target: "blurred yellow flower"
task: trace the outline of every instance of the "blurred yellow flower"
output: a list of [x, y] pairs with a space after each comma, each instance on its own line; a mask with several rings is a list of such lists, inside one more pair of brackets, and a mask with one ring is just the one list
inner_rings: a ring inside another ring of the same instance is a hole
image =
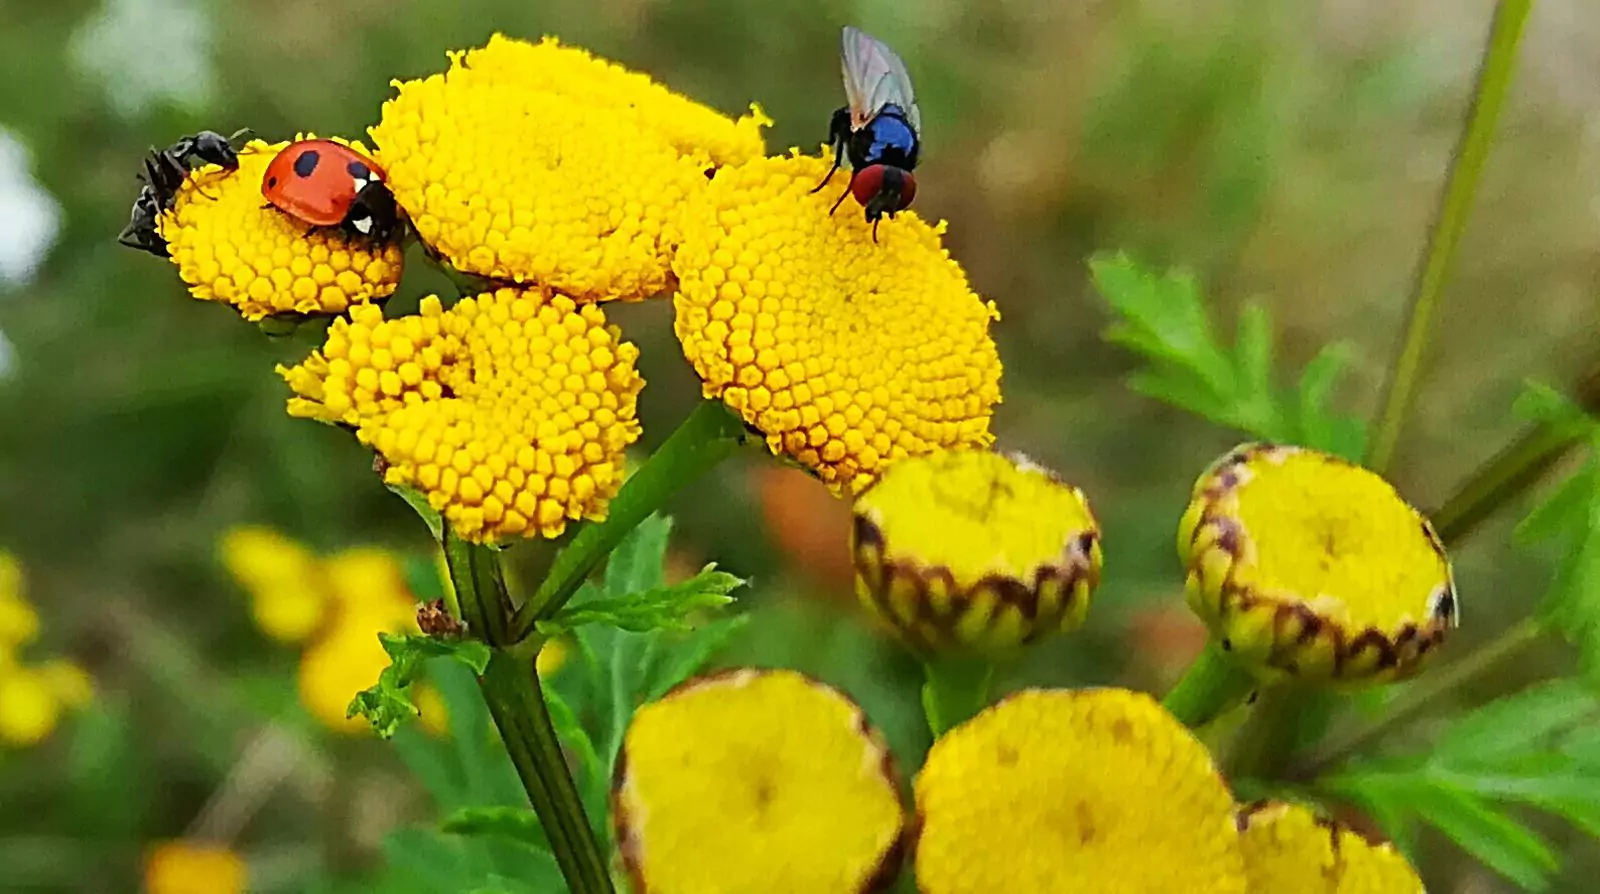
[[24, 597], [23, 578], [20, 564], [15, 557], [0, 550], [0, 666], [19, 647], [32, 641], [38, 632], [39, 622], [36, 612]]
[[737, 122], [585, 52], [550, 41], [537, 44], [496, 36], [486, 48], [452, 53], [448, 72], [395, 84], [399, 93], [384, 104], [381, 122], [370, 130], [397, 202], [406, 209], [421, 240], [458, 270], [493, 278], [556, 288], [582, 301], [645, 298], [668, 286], [670, 257], [679, 237], [678, 221], [685, 200], [705, 187], [707, 168], [761, 155], [760, 127], [767, 121], [758, 111]]
[[435, 297], [425, 298], [419, 315], [385, 321], [377, 308], [358, 308], [331, 328], [325, 346], [296, 368], [278, 368], [297, 396], [289, 400], [289, 414], [353, 426], [359, 439], [384, 457], [386, 483], [420, 489], [463, 538], [484, 542], [508, 537], [561, 536], [569, 520], [604, 518], [607, 503], [621, 485], [624, 451], [640, 434], [635, 402], [644, 383], [634, 366], [638, 353], [594, 305], [577, 306], [569, 297], [538, 290], [504, 289], [464, 299], [446, 311]]
[[1241, 808], [1238, 816], [1243, 856], [1252, 894], [1425, 894], [1423, 883], [1402, 855], [1389, 844], [1374, 844], [1349, 828], [1320, 818], [1304, 807], [1280, 802], [1263, 802]]
[[251, 596], [252, 614], [259, 628], [280, 642], [300, 642], [309, 637], [321, 623], [328, 608], [329, 595], [318, 585], [316, 560], [304, 546], [272, 529], [256, 526], [242, 526], [227, 531], [218, 546], [222, 564]]
[[1187, 600], [1223, 647], [1266, 680], [1294, 676], [1308, 680], [1390, 680], [1413, 674], [1457, 622], [1458, 606], [1448, 558], [1429, 522], [1378, 475], [1337, 458], [1295, 447], [1248, 444], [1229, 453], [1199, 479], [1179, 530], [1179, 552], [1188, 565]]
[[247, 868], [243, 859], [225, 846], [194, 840], [174, 840], [158, 844], [146, 856], [144, 894], [242, 894], [247, 880]]
[[16, 665], [0, 670], [0, 743], [15, 747], [33, 746], [48, 737], [56, 728], [60, 720], [63, 704], [49, 678], [37, 668]]
[[858, 592], [867, 608], [883, 618], [911, 644], [923, 650], [964, 647], [984, 651], [1009, 649], [1051, 632], [1077, 628], [1088, 613], [1090, 596], [1098, 581], [1102, 559], [1098, 528], [1083, 493], [1040, 467], [985, 451], [952, 451], [898, 461], [855, 500], [852, 543], [856, 564]]
[[362, 734], [370, 731], [369, 722], [361, 716], [347, 717], [347, 708], [357, 693], [375, 684], [382, 670], [389, 665], [389, 658], [377, 636], [378, 630], [366, 626], [341, 624], [328, 631], [308, 646], [301, 659], [299, 670], [299, 690], [302, 703], [317, 720], [334, 731], [349, 734]]
[[793, 671], [743, 669], [689, 682], [636, 713], [626, 735], [614, 796], [614, 821], [620, 848], [640, 894], [763, 894], [780, 889], [790, 894], [867, 892], [893, 878], [899, 867], [904, 818], [888, 750], [859, 708], [841, 693]]
[[675, 330], [685, 354], [703, 381], [704, 395], [722, 400], [765, 436], [770, 450], [811, 470], [837, 492], [859, 491], [891, 460], [951, 448], [988, 446], [991, 408], [1000, 401], [1001, 364], [988, 328], [1000, 313], [972, 291], [961, 268], [941, 245], [942, 226], [930, 226], [909, 211], [883, 223], [877, 243], [859, 214], [829, 214], [831, 196], [811, 191], [827, 171], [826, 161], [799, 155], [756, 160], [722, 169], [686, 212], [683, 241], [672, 265], [678, 277]]
[[1013, 695], [944, 735], [934, 744], [914, 785], [921, 830], [914, 846], [917, 887], [925, 894], [991, 894], [1001, 891], [1112, 894], [1240, 894], [1247, 890], [1230, 794], [1204, 746], [1148, 695], [1122, 689], [1073, 691], [1030, 690]]
[[[267, 144], [255, 139], [238, 152], [239, 168], [234, 172], [209, 164], [190, 175], [178, 192], [172, 210], [160, 216], [157, 231], [168, 242], [171, 259], [195, 298], [232, 305], [245, 319], [255, 321], [274, 314], [338, 314], [352, 306], [387, 298], [398, 285], [404, 261], [398, 239], [382, 245], [352, 238], [330, 227], [311, 229], [264, 202], [261, 181], [268, 164], [288, 143]], [[362, 144], [338, 140], [367, 154]]]
[[24, 661], [20, 649], [32, 642], [39, 630], [39, 619], [33, 607], [24, 597], [22, 567], [13, 555], [0, 551], [0, 746], [27, 747], [47, 739], [58, 727], [65, 711], [81, 708], [93, 698], [94, 686], [87, 672], [71, 661], [55, 657], [36, 664]]

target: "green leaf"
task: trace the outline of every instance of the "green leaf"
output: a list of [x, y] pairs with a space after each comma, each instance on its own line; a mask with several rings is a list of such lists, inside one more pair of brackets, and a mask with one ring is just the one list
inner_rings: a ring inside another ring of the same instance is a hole
[[443, 521], [441, 515], [430, 505], [426, 496], [422, 491], [409, 487], [397, 485], [385, 485], [389, 490], [399, 496], [420, 516], [427, 526], [437, 542], [443, 542]]
[[620, 596], [607, 596], [580, 603], [570, 603], [551, 618], [538, 624], [539, 632], [547, 636], [557, 636], [584, 625], [605, 624], [632, 632], [644, 632], [658, 630], [687, 630], [692, 628], [694, 618], [702, 612], [722, 608], [732, 602], [731, 592], [744, 584], [743, 580], [733, 575], [715, 570], [713, 565], [708, 565], [695, 577], [678, 584]]
[[424, 662], [430, 658], [445, 657], [460, 662], [480, 675], [486, 667], [490, 656], [489, 648], [483, 643], [471, 640], [449, 641], [418, 634], [398, 635], [379, 632], [379, 639], [390, 658], [390, 665], [383, 670], [374, 686], [357, 694], [347, 710], [347, 716], [364, 715], [381, 738], [390, 738], [403, 720], [417, 716], [418, 710], [406, 691], [420, 676]]
[[1575, 436], [1581, 436], [1595, 428], [1595, 421], [1586, 411], [1563, 392], [1548, 385], [1534, 381], [1524, 383], [1524, 389], [1513, 404], [1513, 413], [1523, 419], [1556, 427], [1560, 431]]
[[675, 648], [656, 670], [645, 701], [655, 701], [702, 669], [716, 653], [726, 646], [749, 621], [749, 615], [741, 614], [716, 620], [697, 630]]
[[1142, 268], [1123, 254], [1097, 256], [1089, 262], [1094, 283], [1117, 317], [1106, 328], [1104, 338], [1145, 357], [1149, 365], [1131, 375], [1129, 385], [1135, 391], [1263, 440], [1294, 443], [1357, 459], [1365, 441], [1365, 424], [1353, 417], [1332, 412], [1327, 405], [1337, 379], [1346, 364], [1348, 348], [1329, 345], [1305, 369], [1298, 389], [1282, 393], [1274, 383], [1272, 323], [1265, 305], [1250, 301], [1241, 312], [1232, 349], [1223, 346], [1212, 331], [1204, 301], [1194, 278], [1184, 273], [1155, 273]]
[[1433, 745], [1430, 763], [1455, 767], [1489, 766], [1539, 750], [1549, 750], [1556, 736], [1581, 724], [1593, 721], [1600, 712], [1595, 690], [1584, 681], [1568, 679], [1543, 683], [1494, 701], [1473, 711], [1455, 722]]
[[549, 842], [535, 814], [528, 808], [504, 806], [462, 807], [440, 820], [440, 830], [445, 833], [471, 837], [498, 837], [549, 852]]
[[636, 592], [660, 588], [665, 584], [664, 572], [667, 549], [673, 524], [671, 517], [653, 514], [642, 522], [622, 540], [608, 558], [604, 575], [602, 596], [621, 597]]
[[1548, 887], [1549, 876], [1559, 869], [1559, 859], [1547, 843], [1532, 831], [1467, 794], [1443, 788], [1419, 787], [1414, 794], [1418, 811], [1430, 823], [1483, 863], [1528, 891], [1542, 891]]

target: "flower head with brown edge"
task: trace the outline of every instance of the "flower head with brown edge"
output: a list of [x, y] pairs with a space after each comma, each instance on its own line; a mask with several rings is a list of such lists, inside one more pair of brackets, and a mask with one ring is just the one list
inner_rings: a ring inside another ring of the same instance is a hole
[[325, 346], [297, 367], [278, 369], [297, 395], [289, 401], [289, 414], [348, 426], [384, 459], [386, 483], [419, 489], [463, 538], [479, 542], [514, 537], [559, 537], [569, 520], [602, 518], [622, 479], [624, 450], [640, 435], [635, 402], [644, 382], [634, 367], [638, 351], [608, 324], [598, 305], [577, 306], [570, 297], [539, 290], [507, 289], [463, 299], [447, 311], [434, 296], [424, 299], [419, 314], [385, 321], [377, 308], [358, 308], [331, 327]]
[[1398, 679], [1413, 674], [1457, 622], [1458, 606], [1448, 558], [1430, 523], [1379, 476], [1341, 459], [1301, 448], [1251, 444], [1233, 450], [1200, 478], [1179, 529], [1179, 550], [1188, 567], [1186, 599], [1224, 649], [1266, 681], [1292, 676], [1307, 680], [1369, 681]]
[[[390, 296], [397, 287], [404, 263], [399, 242], [377, 243], [347, 235], [334, 228], [310, 228], [264, 202], [261, 180], [268, 164], [288, 143], [269, 144], [254, 139], [238, 152], [239, 168], [233, 172], [210, 164], [193, 172], [179, 190], [171, 210], [159, 216], [158, 230], [180, 275], [196, 299], [226, 303], [251, 322], [279, 314], [330, 315]], [[365, 153], [362, 144], [337, 140]]]
[[934, 744], [914, 785], [921, 828], [914, 846], [917, 883], [922, 894], [989, 894], [1000, 891], [1092, 892], [1096, 894], [1242, 894], [1247, 891], [1230, 794], [1202, 743], [1148, 695], [1124, 690], [1029, 690], [1010, 696], [945, 734]]
[[1403, 856], [1389, 843], [1373, 843], [1353, 830], [1317, 816], [1305, 807], [1281, 802], [1260, 802], [1240, 808], [1237, 816], [1245, 869], [1252, 894], [1425, 894], [1423, 883]]
[[635, 714], [626, 735], [613, 796], [617, 840], [640, 894], [766, 894], [778, 879], [789, 894], [845, 894], [877, 890], [897, 872], [904, 819], [889, 752], [858, 706], [840, 692], [792, 671], [742, 669], [688, 682]]
[[823, 160], [796, 154], [722, 168], [685, 214], [683, 241], [673, 263], [678, 279], [675, 330], [685, 354], [701, 378], [706, 397], [720, 399], [765, 436], [769, 449], [811, 470], [838, 493], [860, 491], [889, 461], [951, 448], [988, 446], [991, 408], [1000, 401], [1001, 363], [988, 331], [999, 311], [972, 291], [961, 268], [941, 245], [943, 225], [931, 226], [909, 211], [885, 223], [875, 243], [868, 224], [855, 215], [829, 215], [830, 196], [811, 192], [828, 168]]
[[705, 188], [707, 168], [761, 155], [759, 129], [766, 119], [757, 112], [739, 123], [583, 51], [548, 41], [537, 45], [497, 36], [486, 48], [452, 54], [448, 72], [396, 84], [398, 94], [384, 104], [381, 122], [369, 130], [388, 174], [388, 185], [424, 243], [460, 271], [494, 279], [554, 287], [582, 301], [643, 299], [669, 286], [669, 261], [681, 235], [679, 221], [686, 200]]
[[995, 651], [1015, 647], [1051, 632], [1074, 629], [1083, 622], [1103, 564], [1099, 531], [1084, 494], [1040, 467], [985, 451], [952, 451], [896, 461], [872, 486], [855, 499], [852, 538], [859, 594], [864, 604], [914, 646], [926, 651], [949, 648]]

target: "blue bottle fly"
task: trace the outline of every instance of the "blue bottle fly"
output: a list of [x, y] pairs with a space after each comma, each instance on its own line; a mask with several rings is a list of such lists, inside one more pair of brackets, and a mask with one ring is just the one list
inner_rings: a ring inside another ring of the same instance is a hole
[[916, 193], [914, 171], [920, 155], [920, 117], [909, 75], [903, 62], [886, 44], [848, 25], [843, 29], [841, 59], [847, 104], [834, 112], [829, 127], [829, 142], [835, 153], [833, 167], [813, 192], [823, 188], [848, 157], [852, 170], [850, 182], [830, 211], [834, 210], [851, 194], [864, 209], [866, 220], [872, 223], [876, 241], [878, 220], [909, 207]]

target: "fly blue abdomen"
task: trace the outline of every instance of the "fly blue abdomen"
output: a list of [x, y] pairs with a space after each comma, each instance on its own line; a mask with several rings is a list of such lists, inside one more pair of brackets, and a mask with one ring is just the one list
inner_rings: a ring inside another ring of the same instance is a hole
[[871, 141], [864, 155], [867, 164], [887, 164], [907, 170], [914, 168], [917, 161], [919, 138], [905, 118], [902, 110], [896, 105], [890, 104], [885, 106], [866, 128], [871, 134]]

